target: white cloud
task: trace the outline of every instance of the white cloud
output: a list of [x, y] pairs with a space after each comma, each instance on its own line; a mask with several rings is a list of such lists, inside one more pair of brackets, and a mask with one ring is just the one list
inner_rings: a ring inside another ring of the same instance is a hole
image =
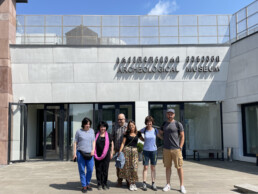
[[168, 15], [175, 11], [179, 8], [176, 2], [176, 0], [170, 1], [172, 0], [159, 0], [159, 2], [154, 6], [156, 7], [152, 8], [148, 14], [149, 15]]

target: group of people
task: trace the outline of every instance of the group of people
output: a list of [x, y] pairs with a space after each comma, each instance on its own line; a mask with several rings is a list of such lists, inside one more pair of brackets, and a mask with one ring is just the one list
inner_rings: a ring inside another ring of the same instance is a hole
[[168, 120], [164, 122], [159, 130], [153, 127], [154, 121], [153, 117], [149, 116], [145, 117], [145, 127], [138, 131], [134, 121], [130, 121], [126, 124], [126, 119], [124, 114], [119, 114], [118, 117], [117, 122], [113, 127], [111, 134], [107, 133], [108, 125], [105, 121], [101, 121], [98, 125], [96, 134], [91, 127], [92, 121], [88, 118], [83, 118], [81, 128], [76, 133], [74, 143], [74, 150], [73, 159], [77, 160], [82, 188], [82, 192], [85, 193], [93, 189], [90, 185], [94, 164], [95, 163], [96, 176], [97, 180], [97, 186], [98, 190], [106, 190], [110, 188], [107, 183], [108, 177], [109, 163], [115, 153], [118, 158], [122, 152], [126, 161], [123, 168], [116, 168], [117, 176], [117, 186], [121, 187], [124, 178], [130, 191], [137, 191], [136, 183], [138, 180], [138, 155], [137, 144], [139, 139], [144, 142], [143, 151], [143, 179], [142, 188], [145, 192], [147, 189], [147, 173], [150, 162], [151, 172], [151, 181], [152, 179], [151, 189], [156, 191], [157, 187], [155, 183], [156, 177], [157, 152], [156, 139], [158, 137], [164, 141], [163, 152], [163, 162], [166, 169], [166, 178], [167, 182], [162, 191], [167, 191], [171, 190], [170, 183], [172, 160], [177, 170], [180, 182], [180, 191], [183, 193], [187, 193], [183, 184], [183, 163], [182, 148], [184, 144], [184, 130], [182, 124], [174, 119], [175, 117], [175, 109], [168, 109], [166, 115]]

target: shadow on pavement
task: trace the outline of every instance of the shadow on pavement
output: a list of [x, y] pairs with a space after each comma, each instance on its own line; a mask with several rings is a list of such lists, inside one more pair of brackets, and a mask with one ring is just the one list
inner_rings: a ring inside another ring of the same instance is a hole
[[224, 161], [213, 159], [201, 159], [200, 161], [196, 161], [191, 159], [187, 159], [188, 162], [192, 162], [197, 164], [209, 166], [218, 168], [222, 168], [224, 169], [237, 171], [245, 173], [253, 174], [254, 175], [258, 175], [258, 165], [257, 167], [255, 163], [244, 162], [240, 161], [234, 161], [230, 162], [226, 160]]

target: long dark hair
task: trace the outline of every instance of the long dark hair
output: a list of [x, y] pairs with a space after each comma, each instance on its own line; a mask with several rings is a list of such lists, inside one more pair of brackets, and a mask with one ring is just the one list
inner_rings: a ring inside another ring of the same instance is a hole
[[135, 129], [134, 133], [137, 134], [137, 132], [138, 132], [134, 121], [129, 121], [127, 127], [126, 135], [129, 135], [130, 134], [132, 129], [130, 128], [130, 124], [133, 123], [135, 125]]

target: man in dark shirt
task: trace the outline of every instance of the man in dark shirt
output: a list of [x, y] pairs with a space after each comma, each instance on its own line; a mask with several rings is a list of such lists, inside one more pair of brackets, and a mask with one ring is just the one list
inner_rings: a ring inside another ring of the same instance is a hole
[[183, 167], [182, 169], [183, 163], [182, 150], [184, 143], [184, 132], [183, 125], [179, 122], [174, 119], [175, 115], [175, 110], [173, 109], [168, 109], [166, 114], [168, 121], [164, 122], [159, 132], [161, 137], [163, 137], [164, 142], [163, 151], [163, 158], [164, 166], [166, 169], [166, 177], [167, 183], [165, 187], [164, 186], [163, 191], [168, 191], [171, 189], [170, 184], [171, 171], [172, 161], [174, 162], [174, 165], [178, 172], [179, 177], [180, 181], [180, 190], [182, 193], [186, 193], [185, 187], [183, 185]]

